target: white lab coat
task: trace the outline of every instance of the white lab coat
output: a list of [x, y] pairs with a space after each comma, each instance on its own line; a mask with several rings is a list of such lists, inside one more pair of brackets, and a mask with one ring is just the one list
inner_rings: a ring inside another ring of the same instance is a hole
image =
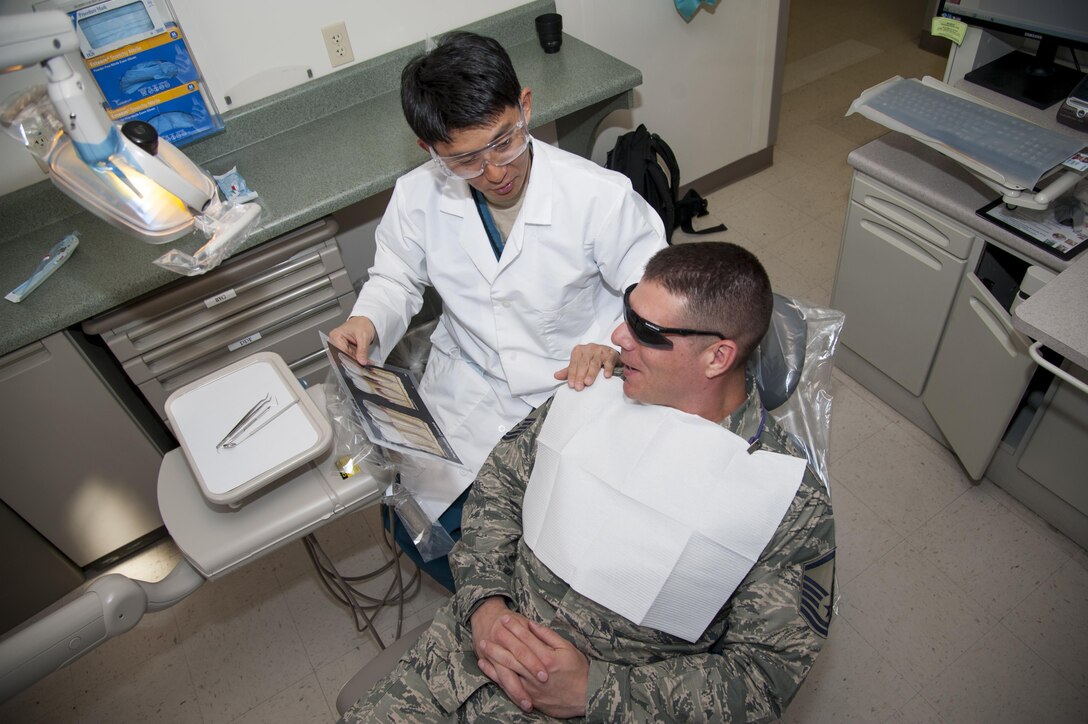
[[622, 315], [623, 289], [640, 279], [648, 259], [665, 244], [663, 224], [654, 210], [634, 191], [626, 177], [545, 143], [533, 142], [534, 157], [521, 211], [510, 233], [500, 260], [496, 260], [466, 181], [448, 178], [430, 162], [400, 178], [376, 234], [377, 256], [351, 315], [371, 318], [380, 343], [372, 356], [382, 361], [404, 333], [411, 318], [421, 307], [424, 287], [431, 284], [443, 300], [443, 312], [431, 339], [433, 343], [420, 392], [465, 467], [415, 459], [401, 469], [401, 481], [415, 493], [425, 511], [436, 519], [469, 484], [499, 438], [532, 409], [546, 400], [560, 383], [552, 375], [567, 365], [573, 346], [589, 342], [607, 344]]

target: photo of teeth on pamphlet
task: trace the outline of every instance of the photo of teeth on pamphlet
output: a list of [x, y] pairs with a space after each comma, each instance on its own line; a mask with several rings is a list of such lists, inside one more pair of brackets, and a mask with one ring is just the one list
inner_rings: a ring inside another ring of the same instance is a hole
[[408, 370], [390, 366], [373, 364], [361, 365], [348, 354], [330, 343], [326, 334], [321, 334], [322, 343], [341, 387], [349, 392], [355, 404], [359, 419], [369, 439], [377, 445], [408, 454], [436, 458], [457, 464], [462, 464], [421, 397], [416, 382]]

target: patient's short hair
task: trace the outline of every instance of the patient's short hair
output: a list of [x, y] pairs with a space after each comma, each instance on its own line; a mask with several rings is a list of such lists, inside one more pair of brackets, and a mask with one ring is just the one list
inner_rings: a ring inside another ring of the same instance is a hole
[[718, 331], [738, 344], [738, 363], [744, 363], [766, 333], [770, 322], [773, 305], [771, 285], [765, 269], [754, 254], [733, 243], [710, 241], [681, 244], [666, 247], [653, 256], [647, 264], [643, 280], [655, 282], [685, 301], [686, 327]]
[[415, 134], [429, 146], [437, 142], [449, 143], [451, 132], [485, 126], [499, 118], [507, 108], [519, 106], [521, 87], [508, 54], [496, 40], [469, 32], [460, 31], [444, 34], [434, 49], [410, 60], [401, 73], [401, 101], [405, 118]]

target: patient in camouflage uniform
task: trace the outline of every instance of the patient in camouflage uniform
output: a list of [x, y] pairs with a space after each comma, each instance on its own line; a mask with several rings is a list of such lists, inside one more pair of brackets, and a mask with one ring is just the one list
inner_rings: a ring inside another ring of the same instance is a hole
[[[554, 400], [541, 406], [501, 440], [479, 473], [466, 505], [462, 539], [450, 555], [458, 591], [393, 671], [343, 716], [346, 722], [534, 722], [583, 717], [587, 720], [625, 722], [773, 720], [781, 715], [798, 690], [827, 637], [833, 594], [835, 541], [831, 504], [824, 486], [809, 466], [789, 508], [757, 561], [696, 642], [633, 623], [575, 591], [542, 564], [522, 539], [522, 502], [536, 455], [536, 442]], [[624, 319], [611, 338], [621, 350], [624, 395], [641, 403], [669, 406], [713, 421], [767, 450], [799, 456], [784, 433], [764, 411], [745, 361], [768, 327], [772, 303], [768, 276], [752, 254], [730, 243], [708, 242], [667, 247], [650, 260], [642, 281], [628, 293]], [[683, 486], [683, 479], [661, 480], [663, 486]]]

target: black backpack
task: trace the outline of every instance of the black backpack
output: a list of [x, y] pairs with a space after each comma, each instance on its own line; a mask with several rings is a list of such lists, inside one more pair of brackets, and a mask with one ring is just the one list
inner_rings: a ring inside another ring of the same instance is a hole
[[661, 137], [648, 131], [641, 123], [635, 130], [619, 136], [612, 150], [608, 152], [605, 167], [622, 173], [630, 179], [633, 187], [657, 212], [663, 221], [667, 241], [671, 244], [671, 239], [674, 229], [680, 227], [688, 234], [702, 234], [726, 231], [724, 223], [709, 229], [693, 230], [692, 219], [708, 215], [708, 202], [693, 189], [689, 190], [682, 199], [678, 198], [679, 184], [679, 170], [673, 151]]

